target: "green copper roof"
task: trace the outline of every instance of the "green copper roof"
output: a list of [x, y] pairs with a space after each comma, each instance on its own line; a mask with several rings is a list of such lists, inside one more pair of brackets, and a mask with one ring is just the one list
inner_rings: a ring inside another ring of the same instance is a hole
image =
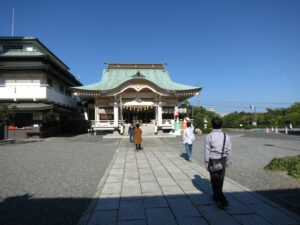
[[0, 52], [0, 56], [41, 56], [45, 55], [44, 53], [37, 51], [2, 51], [4, 52]]
[[103, 72], [102, 81], [93, 84], [82, 86], [72, 88], [77, 90], [98, 91], [105, 91], [110, 90], [116, 88], [123, 83], [130, 80], [135, 79], [144, 79], [154, 83], [158, 86], [163, 89], [174, 91], [195, 90], [202, 88], [180, 84], [172, 81], [167, 70], [165, 69], [105, 69]]

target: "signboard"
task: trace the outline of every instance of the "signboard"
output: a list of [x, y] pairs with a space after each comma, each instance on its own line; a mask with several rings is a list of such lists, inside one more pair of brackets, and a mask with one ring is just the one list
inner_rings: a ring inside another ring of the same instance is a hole
[[185, 108], [179, 108], [179, 113], [187, 113], [187, 109]]
[[174, 124], [174, 133], [176, 133], [176, 131], [180, 131], [181, 129], [181, 121], [175, 121]]

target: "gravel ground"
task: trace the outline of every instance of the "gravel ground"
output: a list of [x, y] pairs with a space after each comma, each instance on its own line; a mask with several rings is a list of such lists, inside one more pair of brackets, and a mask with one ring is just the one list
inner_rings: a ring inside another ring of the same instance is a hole
[[[232, 167], [226, 171], [226, 176], [239, 183], [249, 188], [262, 194], [268, 198], [299, 214], [300, 216], [300, 179], [293, 178], [282, 172], [268, 172], [263, 169], [273, 158], [277, 157], [292, 156], [300, 154], [300, 140], [299, 136], [295, 136], [282, 134], [266, 133], [263, 131], [256, 132], [252, 130], [247, 132], [227, 132], [231, 138], [232, 146]], [[203, 154], [205, 135], [200, 135], [196, 137], [196, 141], [193, 146], [193, 159], [203, 163]], [[173, 149], [180, 154], [186, 152], [182, 142], [181, 138], [171, 139], [164, 138], [163, 141], [174, 147]]]
[[91, 199], [100, 180], [113, 157], [118, 146], [120, 140], [103, 140], [101, 136], [95, 136], [79, 135], [81, 136], [70, 137], [52, 138], [41, 140], [0, 144], [0, 224], [10, 225], [13, 224], [50, 224], [75, 224], [84, 210], [86, 209]]

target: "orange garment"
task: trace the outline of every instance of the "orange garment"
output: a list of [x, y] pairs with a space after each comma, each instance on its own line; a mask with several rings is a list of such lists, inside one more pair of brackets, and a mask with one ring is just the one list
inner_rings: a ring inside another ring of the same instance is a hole
[[139, 128], [135, 128], [134, 131], [134, 144], [141, 144], [142, 140], [142, 130]]

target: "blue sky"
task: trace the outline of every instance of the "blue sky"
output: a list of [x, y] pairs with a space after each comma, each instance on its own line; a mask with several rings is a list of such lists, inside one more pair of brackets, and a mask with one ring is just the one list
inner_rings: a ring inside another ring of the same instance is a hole
[[[236, 111], [250, 111], [249, 105], [254, 104], [258, 111], [264, 111], [266, 107], [287, 107], [294, 102], [300, 101], [300, 1], [294, 0], [190, 0], [184, 1], [170, 0], [135, 0], [112, 0], [108, 1], [94, 0], [55, 0], [49, 1], [15, 0], [1, 2], [0, 27], [0, 36], [11, 36], [11, 28], [12, 8], [15, 8], [15, 36], [31, 36], [39, 38], [52, 52], [71, 68], [71, 72], [84, 84], [96, 83], [101, 79], [102, 71], [105, 67], [102, 62], [168, 62], [167, 68], [173, 81], [185, 84], [204, 87], [199, 99], [201, 105], [207, 108], [213, 108], [220, 113], [226, 113]], [[196, 104], [198, 99], [194, 98], [189, 99], [191, 103]]]

